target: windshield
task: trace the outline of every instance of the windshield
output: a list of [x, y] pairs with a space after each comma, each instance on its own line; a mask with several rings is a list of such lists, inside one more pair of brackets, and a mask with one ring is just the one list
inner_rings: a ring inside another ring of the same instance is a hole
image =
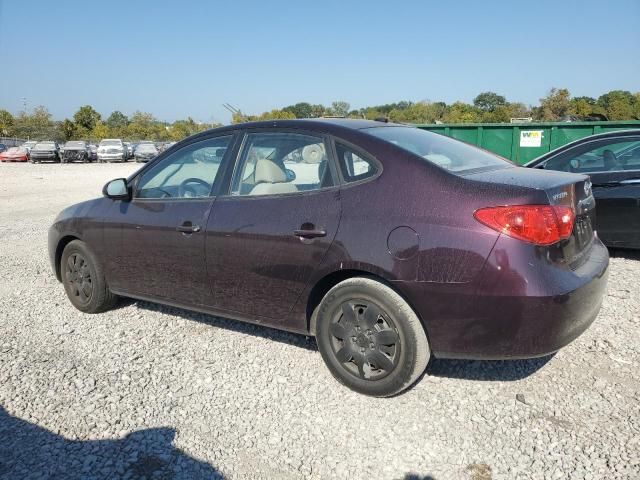
[[40, 142], [42, 143], [38, 143], [33, 147], [34, 149], [35, 150], [51, 150], [55, 149], [55, 144], [52, 142]]
[[23, 144], [24, 147], [32, 147], [37, 144], [36, 143], [36, 142], [28, 141]]
[[27, 151], [23, 148], [21, 147], [10, 147], [7, 152], [10, 153], [21, 153]]
[[117, 140], [104, 140], [100, 142], [100, 146], [122, 146], [122, 145], [121, 141]]
[[424, 159], [445, 169], [457, 173], [463, 173], [480, 169], [505, 167], [512, 165], [512, 163], [495, 155], [462, 142], [442, 135], [412, 127], [372, 127], [362, 131], [387, 141], [418, 155]]
[[79, 141], [70, 141], [65, 144], [65, 148], [85, 148], [85, 142]]
[[136, 151], [139, 152], [157, 153], [157, 150], [154, 145], [150, 144], [142, 144], [137, 147]]

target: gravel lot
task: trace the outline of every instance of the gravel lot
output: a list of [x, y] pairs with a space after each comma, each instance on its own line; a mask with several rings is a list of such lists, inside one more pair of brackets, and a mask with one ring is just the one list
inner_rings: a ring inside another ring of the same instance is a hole
[[418, 479], [583, 478], [640, 478], [640, 296], [640, 254], [619, 254], [612, 259], [609, 292], [597, 321], [581, 338], [551, 358], [512, 362], [433, 361], [426, 376], [409, 392], [392, 399], [369, 399], [339, 386], [326, 369], [312, 339], [144, 302], [124, 302], [117, 310], [91, 317], [72, 308], [49, 268], [45, 235], [57, 212], [69, 204], [99, 195], [105, 181], [132, 173], [137, 164], [45, 165], [0, 163], [0, 478], [284, 478]]

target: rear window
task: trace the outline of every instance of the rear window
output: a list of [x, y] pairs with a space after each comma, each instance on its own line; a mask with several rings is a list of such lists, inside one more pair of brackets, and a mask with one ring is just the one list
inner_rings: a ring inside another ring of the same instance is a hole
[[427, 161], [452, 172], [461, 174], [473, 171], [506, 167], [514, 164], [490, 153], [454, 139], [442, 135], [412, 127], [396, 127], [388, 126], [369, 128], [363, 131], [394, 144], [419, 156]]
[[51, 150], [55, 148], [55, 144], [52, 142], [40, 142], [42, 143], [37, 143], [34, 147], [35, 150]]
[[103, 140], [100, 142], [100, 146], [122, 146], [122, 142], [119, 140]]

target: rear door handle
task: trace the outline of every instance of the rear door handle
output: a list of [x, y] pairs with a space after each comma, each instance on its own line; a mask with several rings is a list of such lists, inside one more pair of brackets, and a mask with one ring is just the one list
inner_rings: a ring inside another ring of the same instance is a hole
[[327, 234], [326, 230], [318, 229], [298, 229], [294, 231], [294, 235], [298, 237], [307, 238], [312, 238], [323, 237]]
[[181, 225], [177, 227], [176, 228], [177, 231], [183, 233], [188, 234], [200, 232], [201, 228], [199, 225], [192, 225], [191, 222], [186, 222]]

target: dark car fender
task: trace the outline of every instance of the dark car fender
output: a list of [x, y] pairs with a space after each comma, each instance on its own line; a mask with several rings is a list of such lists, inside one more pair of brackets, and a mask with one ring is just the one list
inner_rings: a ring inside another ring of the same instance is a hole
[[57, 279], [61, 281], [60, 260], [65, 246], [70, 242], [76, 239], [84, 241], [89, 247], [100, 258], [104, 249], [103, 230], [103, 220], [113, 201], [105, 198], [99, 198], [73, 205], [63, 210], [58, 216], [48, 231], [48, 248], [51, 265]]

